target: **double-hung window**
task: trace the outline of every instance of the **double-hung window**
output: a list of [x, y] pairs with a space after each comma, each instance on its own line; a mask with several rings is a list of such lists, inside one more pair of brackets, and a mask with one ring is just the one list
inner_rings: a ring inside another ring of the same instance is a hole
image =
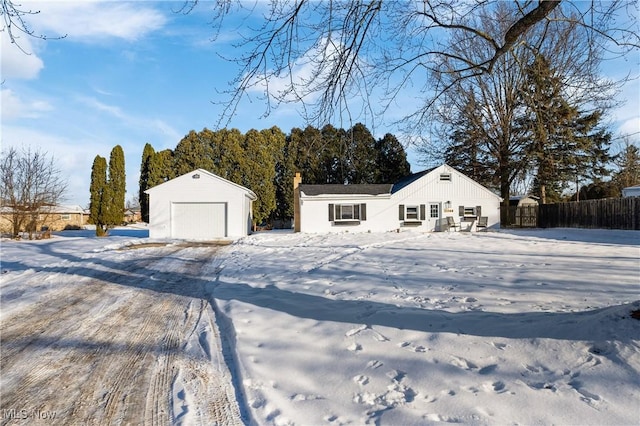
[[357, 223], [366, 220], [366, 204], [329, 204], [329, 221], [336, 223]]
[[340, 204], [336, 206], [336, 221], [345, 220], [355, 220], [359, 219], [359, 205], [347, 204]]
[[419, 219], [419, 206], [406, 206], [406, 211], [405, 220], [412, 221], [418, 221]]

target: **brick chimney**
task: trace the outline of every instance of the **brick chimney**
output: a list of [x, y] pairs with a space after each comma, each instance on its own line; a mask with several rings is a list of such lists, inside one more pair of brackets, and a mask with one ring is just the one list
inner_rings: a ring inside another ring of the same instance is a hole
[[300, 173], [296, 171], [296, 174], [293, 180], [294, 207], [294, 232], [300, 232], [301, 228], [300, 215], [300, 193], [299, 186], [302, 182], [302, 178]]

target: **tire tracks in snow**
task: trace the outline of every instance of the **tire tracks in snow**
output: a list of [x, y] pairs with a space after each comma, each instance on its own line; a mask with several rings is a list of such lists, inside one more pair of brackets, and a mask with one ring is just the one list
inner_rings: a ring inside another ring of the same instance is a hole
[[[2, 343], [0, 366], [2, 373], [0, 410], [49, 410], [56, 413], [56, 419], [63, 423], [104, 424], [167, 424], [188, 421], [204, 424], [242, 424], [229, 370], [218, 358], [222, 357], [214, 311], [207, 301], [206, 287], [209, 282], [199, 276], [217, 252], [209, 248], [193, 249], [173, 246], [149, 251], [138, 250], [135, 256], [123, 259], [108, 252], [100, 253], [91, 276], [86, 276], [87, 260], [79, 261], [65, 273], [78, 275], [78, 281], [72, 285], [67, 280], [40, 301], [14, 312], [0, 324]], [[8, 424], [12, 418], [0, 418], [0, 424]], [[199, 345], [200, 351], [190, 350]]]

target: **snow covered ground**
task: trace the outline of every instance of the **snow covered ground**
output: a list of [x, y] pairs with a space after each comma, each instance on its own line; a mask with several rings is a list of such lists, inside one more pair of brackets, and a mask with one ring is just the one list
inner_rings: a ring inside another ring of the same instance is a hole
[[[452, 423], [479, 424], [640, 424], [640, 322], [629, 315], [640, 308], [640, 233], [629, 231], [558, 229], [475, 233], [408, 233], [311, 235], [276, 232], [258, 233], [223, 248], [192, 277], [204, 286], [201, 297], [211, 303], [222, 343], [215, 343], [210, 329], [207, 347], [221, 349], [224, 358], [244, 422], [256, 424], [297, 425], [379, 424], [394, 425]], [[77, 280], [104, 266], [103, 258], [126, 262], [156, 248], [116, 251], [129, 244], [151, 242], [143, 231], [128, 230], [105, 239], [87, 238], [80, 234], [43, 241], [2, 242], [1, 318], [3, 328], [6, 318]], [[181, 422], [199, 424], [204, 418], [188, 406], [202, 407], [198, 391], [168, 394], [168, 404], [181, 407]], [[182, 343], [187, 358], [195, 353], [186, 341]], [[52, 271], [42, 267], [57, 262], [65, 266]], [[144, 291], [154, 290], [154, 282], [145, 280]], [[207, 247], [187, 249], [194, 255]], [[81, 262], [70, 261], [82, 251]], [[170, 270], [161, 277], [170, 282]], [[188, 285], [183, 275], [179, 285]], [[129, 285], [123, 274], [122, 287]]]

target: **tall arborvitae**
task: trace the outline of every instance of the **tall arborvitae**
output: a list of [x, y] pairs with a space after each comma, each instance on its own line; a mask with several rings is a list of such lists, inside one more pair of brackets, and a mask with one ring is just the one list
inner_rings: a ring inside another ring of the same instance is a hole
[[375, 147], [375, 139], [367, 127], [360, 123], [356, 123], [351, 129], [346, 132], [347, 150], [346, 157], [348, 169], [347, 178], [347, 182], [353, 184], [367, 184], [375, 182], [376, 178], [376, 165], [377, 153]]
[[199, 168], [211, 171], [214, 167], [213, 150], [210, 141], [211, 131], [205, 128], [200, 132], [191, 131], [179, 142], [174, 151], [174, 170], [178, 176], [192, 171]]
[[92, 168], [90, 187], [90, 220], [96, 227], [96, 236], [102, 236], [106, 235], [107, 229], [106, 208], [105, 198], [109, 198], [109, 193], [107, 183], [107, 163], [105, 158], [98, 155], [95, 157]]
[[109, 227], [113, 227], [122, 223], [125, 205], [126, 187], [125, 162], [124, 151], [120, 145], [116, 145], [112, 150], [110, 156], [108, 175], [108, 184], [111, 194], [111, 198], [108, 204], [108, 219], [107, 223]]
[[275, 126], [273, 129], [260, 131], [251, 129], [246, 133], [243, 143], [243, 166], [244, 171], [242, 181], [238, 183], [250, 189], [256, 194], [258, 199], [253, 205], [254, 221], [259, 224], [270, 218], [276, 207], [275, 175], [278, 156], [276, 152], [280, 151], [284, 143], [284, 134]]
[[143, 221], [149, 223], [149, 199], [145, 191], [151, 187], [149, 182], [151, 163], [155, 154], [155, 151], [151, 144], [146, 143], [143, 150], [140, 172], [139, 187], [139, 200], [141, 211], [141, 216]]
[[409, 162], [407, 160], [407, 156], [403, 146], [394, 135], [387, 133], [384, 137], [376, 141], [374, 146], [376, 153], [375, 168], [375, 181], [372, 183], [393, 183], [398, 181], [407, 176], [411, 173]]

